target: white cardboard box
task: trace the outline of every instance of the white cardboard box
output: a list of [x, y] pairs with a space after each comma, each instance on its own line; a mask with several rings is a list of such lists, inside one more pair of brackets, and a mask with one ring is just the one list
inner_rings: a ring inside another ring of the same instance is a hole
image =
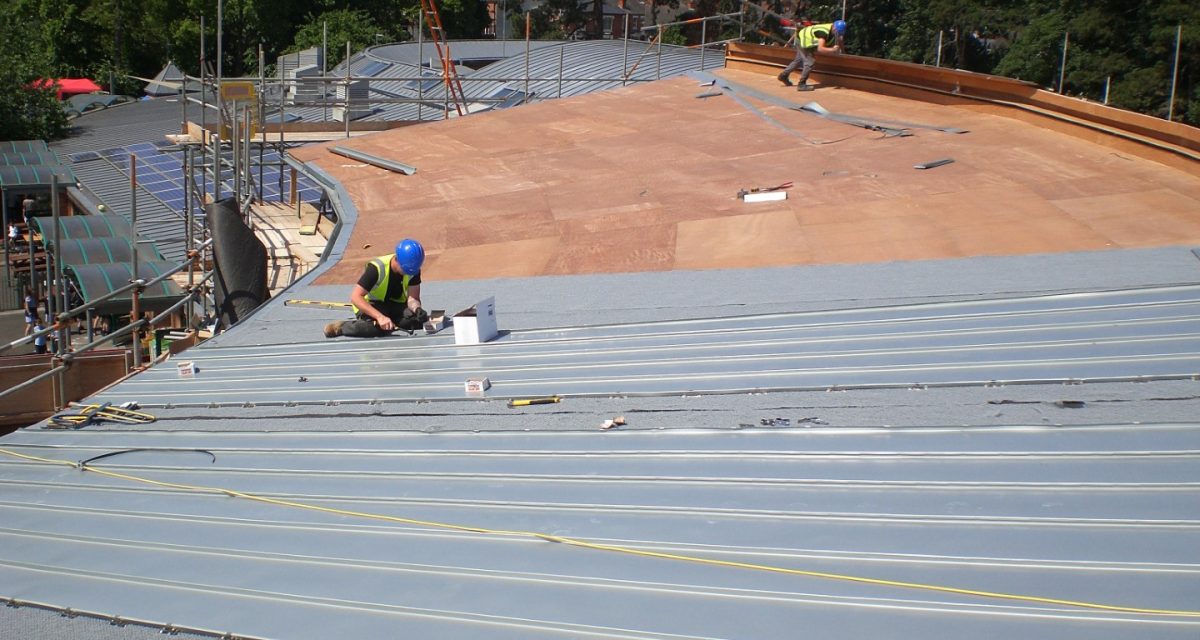
[[187, 378], [195, 377], [198, 371], [198, 369], [194, 362], [190, 361], [181, 361], [177, 363], [178, 377]]
[[494, 297], [490, 297], [466, 309], [455, 314], [452, 319], [456, 344], [461, 345], [477, 344], [489, 341], [498, 335]]
[[424, 324], [424, 329], [427, 334], [432, 334], [436, 333], [444, 328], [446, 324], [445, 311], [443, 310], [434, 310], [429, 312], [429, 318]]
[[465, 392], [469, 395], [482, 395], [490, 388], [491, 384], [489, 378], [485, 377], [472, 377], [465, 380]]

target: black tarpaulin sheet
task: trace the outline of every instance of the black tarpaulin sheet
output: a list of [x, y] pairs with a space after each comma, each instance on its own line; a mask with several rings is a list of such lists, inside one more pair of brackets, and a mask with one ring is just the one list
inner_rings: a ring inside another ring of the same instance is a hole
[[268, 277], [268, 258], [265, 246], [245, 224], [240, 215], [235, 201], [231, 198], [226, 198], [206, 206], [206, 213], [213, 243], [215, 298], [216, 307], [222, 327], [233, 326], [269, 298]]

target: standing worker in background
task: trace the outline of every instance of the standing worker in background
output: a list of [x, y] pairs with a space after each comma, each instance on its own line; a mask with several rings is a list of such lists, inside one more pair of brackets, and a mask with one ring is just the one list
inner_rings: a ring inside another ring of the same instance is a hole
[[377, 257], [369, 261], [363, 273], [351, 293], [350, 299], [356, 312], [356, 320], [331, 322], [325, 326], [324, 333], [327, 338], [340, 336], [355, 337], [382, 337], [400, 329], [411, 333], [422, 327], [428, 316], [420, 302], [421, 269], [425, 256], [423, 246], [415, 240], [405, 239], [397, 245], [394, 253]]
[[[47, 337], [44, 333], [43, 335], [38, 335], [33, 339], [34, 351], [35, 354], [43, 354], [47, 353]], [[43, 324], [39, 316], [35, 321], [33, 328], [33, 333], [43, 331], [47, 328]]]
[[797, 91], [810, 91], [814, 89], [807, 82], [815, 64], [817, 52], [830, 53], [839, 53], [843, 50], [842, 43], [846, 29], [846, 21], [838, 20], [832, 23], [816, 24], [798, 29], [795, 35], [796, 55], [789, 65], [779, 74], [778, 79], [786, 86], [792, 86], [789, 75], [802, 65], [801, 75]]
[[34, 294], [32, 288], [26, 286], [24, 298], [24, 311], [25, 329], [24, 336], [28, 336], [34, 332], [34, 326], [39, 320], [38, 301]]
[[22, 202], [22, 209], [23, 219], [28, 229], [32, 232], [29, 226], [36, 207], [36, 201], [31, 195], [26, 195]]

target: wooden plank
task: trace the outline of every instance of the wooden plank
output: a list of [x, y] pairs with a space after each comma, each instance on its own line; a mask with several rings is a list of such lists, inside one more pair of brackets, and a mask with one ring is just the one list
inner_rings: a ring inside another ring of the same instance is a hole
[[[1200, 129], [1150, 116], [1058, 94], [1039, 88], [1036, 84], [1004, 77], [928, 66], [924, 65], [844, 54], [840, 55], [819, 55], [816, 72], [818, 79], [822, 74], [880, 81], [944, 92], [959, 96], [1002, 101], [1044, 110], [1192, 151], [1200, 151]], [[744, 43], [730, 43], [727, 57], [727, 67], [777, 74], [776, 67], [784, 65], [792, 59], [793, 49]]]
[[299, 234], [303, 236], [309, 236], [316, 235], [318, 226], [320, 222], [320, 214], [318, 210], [309, 203], [301, 203], [300, 208], [300, 219]]

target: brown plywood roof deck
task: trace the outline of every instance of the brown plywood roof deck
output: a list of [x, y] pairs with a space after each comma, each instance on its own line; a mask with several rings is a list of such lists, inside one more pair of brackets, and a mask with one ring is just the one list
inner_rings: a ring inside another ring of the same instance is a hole
[[[402, 176], [327, 153], [325, 144], [296, 151], [298, 159], [315, 162], [345, 186], [360, 213], [344, 257], [318, 281], [323, 284], [353, 283], [366, 259], [389, 251], [399, 237], [419, 238], [430, 253], [424, 276], [431, 280], [893, 261], [1200, 244], [1200, 167], [1168, 167], [1117, 146], [1098, 144], [1023, 114], [1009, 118], [985, 106], [936, 104], [830, 85], [805, 95], [782, 86], [770, 75], [726, 68], [717, 75], [796, 103], [815, 101], [834, 113], [967, 129], [963, 135], [915, 128], [911, 137], [895, 137], [748, 99], [799, 136], [773, 125], [727, 96], [696, 98], [713, 88], [682, 78], [369, 135], [339, 144], [418, 167], [416, 175]], [[793, 181], [785, 201], [746, 204], [736, 197], [738, 189], [770, 186]], [[926, 171], [912, 165], [950, 156], [956, 162]]]

